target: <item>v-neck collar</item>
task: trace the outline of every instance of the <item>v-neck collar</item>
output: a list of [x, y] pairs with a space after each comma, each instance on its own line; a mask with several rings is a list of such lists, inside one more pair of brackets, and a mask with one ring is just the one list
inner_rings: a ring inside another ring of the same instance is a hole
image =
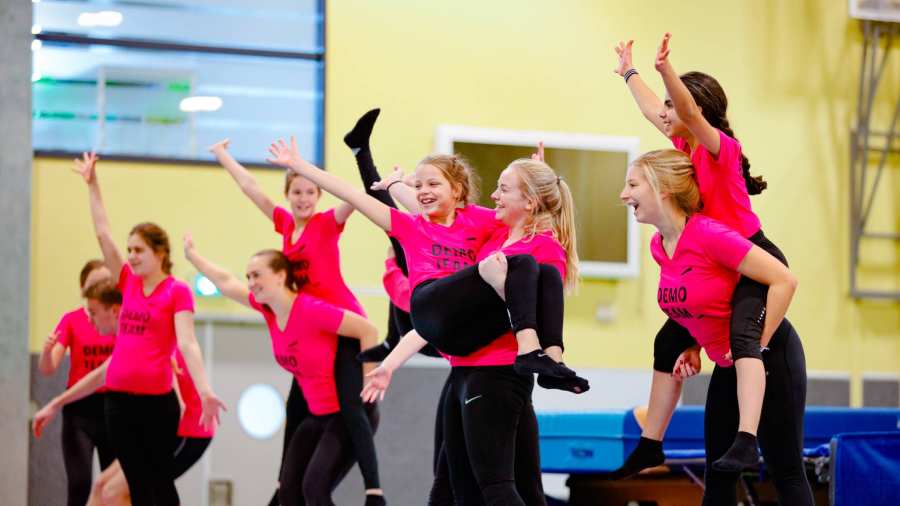
[[288, 317], [285, 323], [284, 328], [281, 328], [279, 321], [278, 315], [272, 310], [275, 326], [279, 333], [284, 334], [289, 327], [292, 319], [295, 313], [294, 309], [300, 298], [300, 294], [297, 294], [294, 299], [290, 307]]

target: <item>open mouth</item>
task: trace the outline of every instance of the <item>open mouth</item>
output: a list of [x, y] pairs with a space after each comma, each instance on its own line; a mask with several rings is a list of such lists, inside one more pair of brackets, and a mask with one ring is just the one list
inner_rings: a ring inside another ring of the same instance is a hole
[[424, 197], [419, 199], [419, 203], [424, 206], [428, 206], [433, 204], [438, 200], [432, 197]]

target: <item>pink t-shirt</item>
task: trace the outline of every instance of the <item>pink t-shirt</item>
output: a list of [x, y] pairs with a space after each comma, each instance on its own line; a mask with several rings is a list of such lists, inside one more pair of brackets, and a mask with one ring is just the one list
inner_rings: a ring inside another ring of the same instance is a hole
[[[91, 322], [88, 313], [84, 308], [80, 307], [65, 314], [61, 319], [56, 328], [58, 335], [58, 343], [69, 349], [70, 353], [70, 368], [67, 383], [67, 388], [73, 385], [87, 374], [99, 366], [111, 355], [115, 342], [115, 335], [101, 336]], [[96, 392], [104, 392], [106, 388], [101, 388]]]
[[123, 297], [119, 320], [119, 329], [108, 369], [106, 386], [109, 390], [140, 394], [160, 395], [172, 390], [172, 374], [171, 357], [176, 346], [176, 339], [174, 315], [182, 311], [194, 311], [193, 295], [187, 284], [169, 276], [157, 285], [149, 296], [144, 296], [142, 279], [134, 274], [129, 265], [124, 264], [120, 273], [118, 287]]
[[176, 360], [178, 369], [175, 374], [182, 399], [185, 404], [184, 412], [181, 418], [177, 432], [177, 436], [181, 437], [200, 438], [212, 438], [215, 432], [215, 428], [204, 429], [200, 422], [202, 413], [202, 401], [191, 377], [186, 363], [180, 351], [176, 348], [174, 355]]
[[310, 412], [315, 415], [325, 415], [340, 411], [334, 375], [334, 365], [337, 346], [337, 332], [344, 317], [344, 309], [301, 292], [295, 299], [287, 322], [283, 330], [279, 328], [276, 315], [268, 306], [259, 304], [251, 293], [249, 299], [250, 306], [262, 313], [269, 329], [274, 357], [280, 366], [294, 375], [309, 406]]
[[276, 207], [273, 214], [274, 230], [282, 235], [282, 251], [295, 266], [294, 271], [295, 278], [301, 282], [302, 291], [337, 306], [365, 316], [362, 306], [348, 287], [342, 277], [338, 241], [345, 225], [336, 222], [334, 209], [314, 214], [306, 224], [296, 243], [291, 243], [295, 228], [294, 218], [289, 211], [281, 207]]
[[730, 366], [732, 362], [723, 357], [729, 350], [731, 303], [734, 289], [740, 276], [737, 268], [752, 247], [752, 243], [726, 226], [704, 215], [693, 215], [688, 221], [680, 237], [673, 256], [669, 258], [663, 247], [661, 234], [656, 233], [651, 240], [651, 254], [661, 268], [657, 299], [660, 308], [671, 318], [684, 327], [705, 350], [710, 359], [722, 366]]
[[695, 169], [703, 207], [701, 213], [718, 221], [738, 232], [744, 237], [750, 237], [760, 230], [760, 220], [752, 209], [741, 165], [741, 145], [734, 139], [720, 131], [720, 146], [718, 157], [713, 157], [702, 143], [692, 154], [690, 146], [683, 138], [675, 137], [671, 139], [674, 146], [690, 156]]
[[413, 215], [391, 208], [391, 229], [390, 236], [397, 238], [403, 246], [408, 268], [410, 285], [413, 290], [424, 281], [441, 278], [474, 264], [478, 251], [499, 225], [493, 210], [471, 204], [457, 209], [453, 223], [449, 226], [432, 223], [421, 215]]
[[[567, 262], [565, 250], [550, 232], [539, 233], [530, 238], [524, 238], [503, 248], [503, 245], [508, 238], [509, 231], [507, 227], [500, 227], [477, 254], [478, 262], [497, 251], [501, 251], [508, 256], [526, 254], [533, 256], [538, 263], [554, 266], [560, 273], [561, 279], [565, 279]], [[518, 349], [517, 342], [511, 330], [488, 345], [467, 356], [448, 356], [451, 366], [490, 366], [509, 365], [514, 363]]]
[[410, 299], [411, 293], [409, 279], [402, 271], [397, 264], [395, 258], [389, 258], [385, 260], [385, 270], [382, 280], [385, 289], [391, 302], [397, 307], [406, 312], [410, 312]]

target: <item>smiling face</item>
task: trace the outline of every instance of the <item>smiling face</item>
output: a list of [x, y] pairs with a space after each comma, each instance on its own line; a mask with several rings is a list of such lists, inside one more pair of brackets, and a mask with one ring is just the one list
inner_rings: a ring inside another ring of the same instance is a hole
[[664, 132], [667, 137], [685, 137], [690, 134], [685, 125], [677, 114], [672, 101], [667, 93], [664, 103], [663, 108], [660, 112], [659, 116], [663, 122]]
[[153, 251], [139, 234], [135, 233], [129, 236], [127, 242], [127, 261], [135, 275], [145, 277], [162, 272], [162, 266], [164, 254]]
[[311, 181], [303, 177], [295, 176], [290, 181], [287, 186], [286, 193], [286, 197], [290, 205], [292, 214], [296, 220], [303, 221], [309, 220], [316, 213], [316, 206], [321, 195], [321, 191], [319, 187]]
[[251, 257], [248, 263], [246, 275], [248, 284], [248, 288], [258, 303], [263, 304], [270, 304], [276, 296], [284, 291], [287, 275], [287, 271], [275, 272], [270, 266], [269, 259], [264, 255], [256, 255]]
[[534, 205], [526, 196], [522, 190], [523, 182], [515, 167], [509, 166], [501, 172], [497, 184], [497, 189], [490, 195], [495, 204], [496, 219], [502, 221], [506, 226], [512, 227], [519, 223], [525, 222], [533, 213]]
[[620, 194], [620, 198], [624, 204], [633, 208], [635, 218], [639, 223], [654, 224], [659, 223], [661, 214], [661, 201], [659, 196], [650, 184], [645, 175], [642, 167], [632, 164], [627, 170], [624, 188]]
[[430, 221], [440, 221], [453, 213], [459, 201], [460, 191], [445, 177], [440, 169], [433, 165], [427, 164], [420, 164], [415, 171], [414, 185], [416, 192], [416, 196], [422, 212]]

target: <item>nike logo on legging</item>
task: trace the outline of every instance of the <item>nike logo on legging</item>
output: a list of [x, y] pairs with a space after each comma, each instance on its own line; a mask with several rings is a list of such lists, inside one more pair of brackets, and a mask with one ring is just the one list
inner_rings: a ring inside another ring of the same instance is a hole
[[482, 397], [484, 395], [477, 395], [477, 396], [467, 399], [464, 401], [466, 405], [467, 405], [475, 400]]

